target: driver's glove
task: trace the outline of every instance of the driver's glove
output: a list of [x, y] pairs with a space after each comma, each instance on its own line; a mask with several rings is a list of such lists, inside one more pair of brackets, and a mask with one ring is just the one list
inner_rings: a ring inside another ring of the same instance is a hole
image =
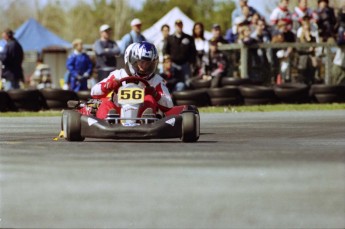
[[114, 90], [120, 86], [118, 81], [116, 79], [112, 78], [111, 79], [101, 84], [101, 88], [103, 92], [108, 93]]
[[157, 101], [159, 101], [161, 97], [161, 94], [157, 92], [155, 88], [151, 86], [149, 86], [145, 88], [145, 94], [152, 95], [153, 98]]

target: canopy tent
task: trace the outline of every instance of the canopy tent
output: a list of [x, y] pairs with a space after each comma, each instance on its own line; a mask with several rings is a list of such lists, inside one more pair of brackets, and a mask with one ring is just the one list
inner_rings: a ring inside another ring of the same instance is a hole
[[62, 39], [44, 27], [40, 24], [34, 18], [30, 18], [16, 30], [14, 36], [19, 42], [22, 46], [25, 52], [29, 51], [33, 51], [42, 52], [43, 49], [51, 47], [63, 48], [67, 49], [72, 48], [72, 44]]
[[[183, 32], [187, 34], [192, 35], [193, 25], [194, 27], [195, 22], [182, 12], [178, 7], [175, 7], [171, 10], [154, 24], [149, 28], [142, 32], [142, 33], [148, 41], [153, 42], [158, 39], [162, 38], [161, 31], [161, 26], [164, 24], [168, 24], [170, 27], [170, 34], [174, 33], [175, 31], [175, 21], [179, 19], [183, 22]], [[204, 35], [207, 40], [208, 40], [212, 37], [212, 33], [207, 31], [204, 31]]]

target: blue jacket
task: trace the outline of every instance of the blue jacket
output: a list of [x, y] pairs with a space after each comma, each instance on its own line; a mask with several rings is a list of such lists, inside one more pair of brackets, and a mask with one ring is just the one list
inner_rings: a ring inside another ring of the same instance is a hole
[[[93, 66], [91, 60], [87, 54], [85, 53], [72, 53], [68, 58], [66, 64], [66, 66], [69, 72], [69, 78], [70, 88], [74, 91], [87, 90], [87, 82], [88, 76], [91, 76]], [[78, 79], [78, 75], [80, 79]]]

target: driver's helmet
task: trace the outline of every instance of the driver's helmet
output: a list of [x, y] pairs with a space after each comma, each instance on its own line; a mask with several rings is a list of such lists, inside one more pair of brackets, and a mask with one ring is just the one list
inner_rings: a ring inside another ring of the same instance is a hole
[[156, 70], [158, 63], [158, 53], [156, 48], [154, 44], [144, 41], [142, 42], [134, 43], [127, 47], [124, 58], [125, 64], [125, 68], [128, 74], [132, 76], [137, 76], [146, 79], [150, 79], [154, 74]]

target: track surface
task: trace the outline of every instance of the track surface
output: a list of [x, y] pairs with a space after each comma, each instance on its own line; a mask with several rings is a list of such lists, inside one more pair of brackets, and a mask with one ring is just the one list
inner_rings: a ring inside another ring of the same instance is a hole
[[177, 139], [158, 141], [108, 141], [92, 139], [79, 143], [52, 140], [59, 132], [60, 118], [0, 118], [0, 227], [51, 228], [345, 228], [345, 111], [331, 111], [323, 112], [306, 112], [238, 113], [212, 114], [201, 114], [201, 137], [198, 143], [190, 144], [182, 143]]

